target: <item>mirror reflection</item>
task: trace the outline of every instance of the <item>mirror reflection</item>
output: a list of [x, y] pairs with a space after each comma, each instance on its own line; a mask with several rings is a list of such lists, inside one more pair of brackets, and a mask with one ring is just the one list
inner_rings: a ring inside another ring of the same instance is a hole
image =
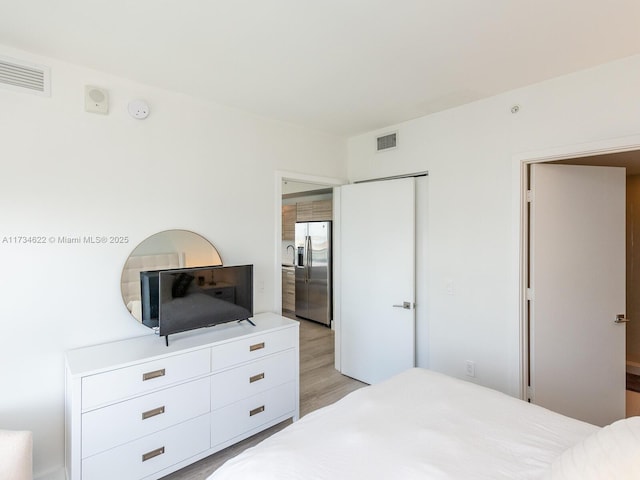
[[217, 249], [207, 240], [198, 234], [187, 230], [167, 230], [153, 235], [142, 241], [131, 253], [124, 265], [121, 280], [121, 290], [124, 303], [128, 310], [137, 321], [142, 322], [141, 291], [140, 272], [188, 267], [214, 266], [223, 264]]

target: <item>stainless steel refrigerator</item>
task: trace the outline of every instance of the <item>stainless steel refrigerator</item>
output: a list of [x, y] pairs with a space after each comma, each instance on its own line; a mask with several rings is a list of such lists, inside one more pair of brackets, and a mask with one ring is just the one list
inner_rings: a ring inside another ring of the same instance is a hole
[[325, 221], [317, 222], [297, 222], [295, 228], [296, 259], [295, 278], [295, 312], [296, 316], [321, 323], [330, 326], [332, 318], [332, 275], [331, 222]]

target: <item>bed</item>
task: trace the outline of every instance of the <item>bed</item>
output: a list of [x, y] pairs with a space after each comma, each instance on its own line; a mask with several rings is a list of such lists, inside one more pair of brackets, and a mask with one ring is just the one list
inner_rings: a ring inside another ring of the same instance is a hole
[[561, 415], [490, 389], [423, 369], [411, 369], [384, 382], [355, 391], [336, 403], [312, 413], [227, 462], [210, 476], [208, 480], [290, 480], [387, 479], [559, 479], [640, 479], [640, 417], [635, 417], [601, 428]]

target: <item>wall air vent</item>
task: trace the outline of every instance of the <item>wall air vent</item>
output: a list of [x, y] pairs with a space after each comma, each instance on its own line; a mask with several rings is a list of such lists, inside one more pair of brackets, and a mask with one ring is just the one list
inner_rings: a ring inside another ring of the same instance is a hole
[[392, 132], [376, 137], [376, 143], [377, 141], [376, 149], [378, 152], [382, 151], [386, 151], [392, 149], [397, 148], [397, 132]]
[[43, 66], [4, 57], [0, 57], [0, 87], [11, 90], [40, 95], [50, 96], [50, 67]]

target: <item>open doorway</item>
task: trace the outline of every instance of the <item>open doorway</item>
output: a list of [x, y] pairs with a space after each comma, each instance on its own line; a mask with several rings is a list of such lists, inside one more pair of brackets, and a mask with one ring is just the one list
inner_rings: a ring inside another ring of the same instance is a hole
[[[605, 167], [624, 167], [626, 171], [626, 220], [621, 223], [626, 231], [626, 240], [623, 255], [626, 259], [625, 267], [626, 273], [626, 319], [632, 319], [626, 326], [626, 345], [623, 341], [620, 348], [627, 351], [619, 352], [623, 358], [626, 352], [627, 367], [626, 378], [626, 415], [631, 416], [640, 414], [640, 374], [640, 347], [640, 295], [639, 291], [640, 283], [640, 242], [636, 239], [640, 238], [640, 150], [616, 152], [603, 154], [536, 162], [525, 165], [525, 183], [530, 189], [531, 164], [537, 164], [586, 166]], [[531, 282], [528, 254], [531, 238], [529, 228], [533, 228], [530, 223], [531, 208], [526, 208], [524, 230], [529, 231], [525, 237], [525, 285], [528, 287], [522, 290], [529, 298], [524, 300], [523, 316], [525, 317], [525, 349], [529, 352], [523, 362], [528, 365], [525, 377], [531, 379], [530, 351], [532, 338], [530, 319], [530, 298], [535, 298], [536, 292], [527, 292]], [[590, 373], [581, 371], [574, 374], [578, 376]], [[533, 192], [534, 203], [537, 193]], [[582, 243], [590, 240], [581, 238]], [[623, 188], [625, 182], [622, 178]], [[581, 401], [577, 397], [575, 401]]]
[[[276, 172], [276, 259], [274, 289], [276, 310], [284, 315], [295, 316], [295, 265], [298, 259], [298, 250], [295, 244], [295, 225], [298, 220], [310, 221], [322, 219], [328, 221], [334, 220], [333, 193], [333, 187], [342, 185], [347, 182], [340, 179], [312, 176], [288, 172]], [[334, 278], [331, 283], [336, 283]], [[300, 204], [300, 212], [297, 211]]]
[[[282, 315], [295, 316], [331, 326], [332, 316], [332, 294], [333, 290], [332, 271], [332, 248], [331, 227], [333, 223], [333, 189], [323, 185], [291, 181], [284, 179], [282, 189]], [[311, 263], [313, 256], [316, 261]]]
[[617, 166], [626, 168], [626, 317], [631, 320], [626, 325], [626, 416], [640, 415], [640, 150], [631, 151], [565, 160], [554, 162], [560, 164], [606, 166]]

